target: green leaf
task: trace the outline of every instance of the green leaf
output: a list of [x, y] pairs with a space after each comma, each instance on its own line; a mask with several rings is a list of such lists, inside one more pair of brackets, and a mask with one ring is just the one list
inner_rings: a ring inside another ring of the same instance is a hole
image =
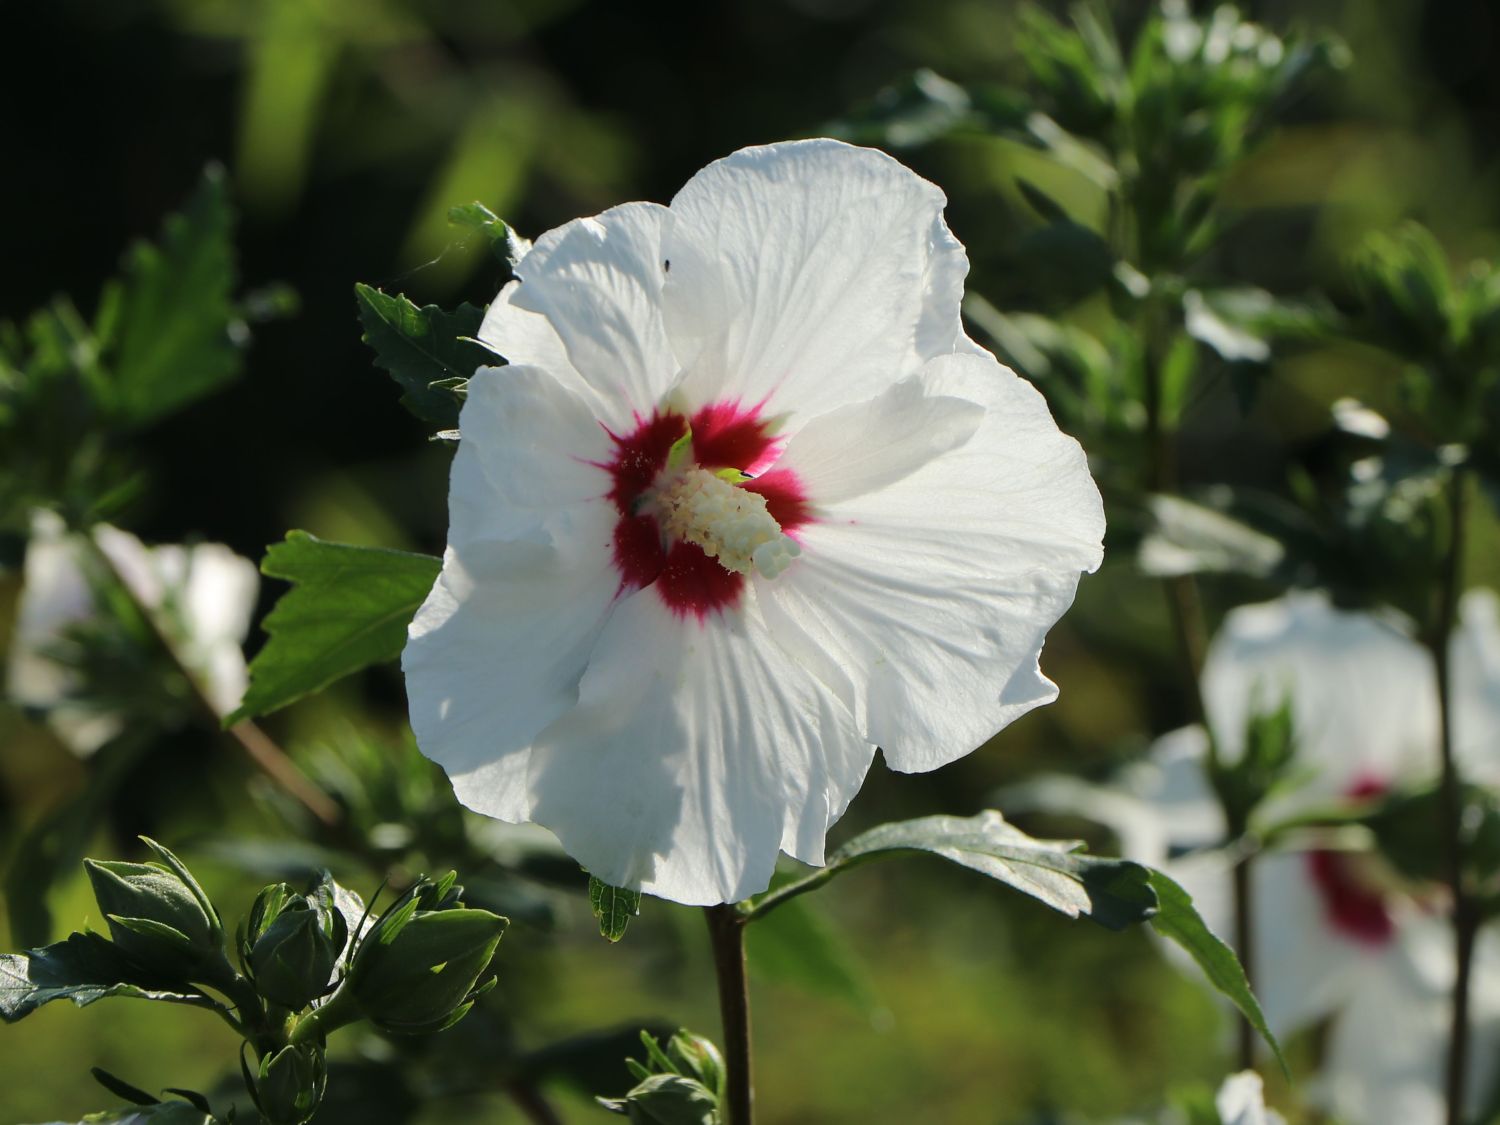
[[271, 546], [261, 566], [263, 574], [293, 582], [293, 589], [284, 594], [263, 624], [269, 638], [251, 664], [251, 685], [239, 709], [225, 721], [228, 726], [243, 718], [269, 713], [370, 665], [396, 659], [404, 646], [407, 627], [442, 569], [440, 558], [386, 549], [328, 543], [301, 531], [291, 531], [285, 542]]
[[133, 1105], [146, 1106], [160, 1104], [160, 1099], [133, 1085], [104, 1069], [99, 1067], [92, 1067], [90, 1072], [95, 1081], [111, 1093]]
[[[185, 1102], [169, 1101], [146, 1106], [90, 1114], [74, 1125], [217, 1125], [218, 1119]], [[51, 1125], [64, 1125], [64, 1123], [51, 1123]]]
[[589, 880], [589, 899], [594, 916], [598, 921], [601, 935], [611, 942], [618, 942], [624, 935], [632, 917], [640, 915], [641, 891], [614, 887], [590, 875]]
[[865, 1013], [873, 1011], [876, 1005], [868, 976], [838, 932], [808, 900], [792, 901], [747, 929], [745, 938], [750, 972], [765, 979], [793, 985], [812, 993], [840, 1000]]
[[232, 241], [233, 216], [222, 170], [211, 165], [182, 213], [167, 218], [159, 245], [140, 243], [127, 253], [122, 281], [102, 299], [97, 328], [100, 339], [111, 346], [115, 413], [128, 425], [148, 423], [218, 388], [239, 373], [240, 353], [229, 334], [235, 313], [231, 297], [235, 268]]
[[1215, 989], [1231, 1001], [1270, 1047], [1284, 1072], [1289, 1072], [1278, 1041], [1269, 1028], [1240, 963], [1232, 950], [1208, 929], [1186, 891], [1162, 872], [1148, 868], [1150, 885], [1157, 897], [1158, 910], [1150, 920], [1154, 930], [1182, 947], [1199, 966]]
[[493, 255], [509, 269], [513, 269], [531, 248], [531, 244], [481, 202], [475, 201], [470, 203], [450, 208], [448, 218], [450, 225], [468, 230], [480, 235], [486, 240]]
[[1131, 861], [1082, 855], [1079, 842], [1036, 840], [1012, 826], [996, 811], [988, 810], [969, 818], [940, 815], [881, 825], [855, 838], [830, 855], [826, 866], [806, 878], [763, 896], [751, 909], [750, 920], [758, 920], [775, 907], [860, 863], [905, 854], [932, 854], [991, 877], [1073, 918], [1084, 916], [1107, 928], [1117, 930], [1152, 917], [1157, 906], [1149, 869]]
[[81, 1007], [113, 995], [166, 1001], [215, 1008], [217, 1002], [182, 983], [175, 984], [150, 977], [126, 958], [105, 938], [95, 933], [73, 933], [67, 940], [22, 954], [0, 954], [0, 1020], [15, 1022], [52, 1000], [66, 999]]
[[403, 389], [401, 404], [417, 417], [441, 428], [457, 427], [461, 399], [450, 380], [466, 381], [479, 366], [499, 364], [500, 359], [472, 339], [479, 331], [485, 312], [466, 302], [450, 313], [434, 305], [419, 307], [400, 294], [391, 295], [363, 284], [356, 284], [355, 293], [364, 341], [376, 352], [376, 361]]

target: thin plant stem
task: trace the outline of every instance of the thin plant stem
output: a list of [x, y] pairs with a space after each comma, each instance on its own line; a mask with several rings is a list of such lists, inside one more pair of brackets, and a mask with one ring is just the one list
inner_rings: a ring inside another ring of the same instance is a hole
[[1462, 781], [1454, 753], [1452, 673], [1449, 650], [1462, 579], [1462, 557], [1466, 543], [1466, 477], [1461, 469], [1454, 468], [1449, 484], [1450, 530], [1437, 597], [1435, 616], [1429, 635], [1429, 648], [1434, 662], [1439, 708], [1439, 745], [1441, 760], [1440, 812], [1445, 849], [1445, 870], [1452, 900], [1455, 968], [1445, 1086], [1448, 1125], [1463, 1125], [1470, 1035], [1469, 996], [1473, 949], [1478, 926], [1477, 913], [1464, 881], [1464, 843]]
[[[1251, 856], [1247, 853], [1236, 861], [1232, 870], [1235, 938], [1236, 950], [1248, 981], [1254, 980], [1254, 946], [1252, 925]], [[1246, 1070], [1254, 1067], [1257, 1035], [1247, 1018], [1240, 1018], [1237, 1024], [1236, 1052], [1239, 1069]]]
[[749, 1000], [744, 945], [744, 933], [748, 918], [736, 905], [727, 904], [704, 908], [714, 959], [723, 1028], [723, 1045], [727, 1069], [726, 1089], [723, 1110], [724, 1125], [753, 1125], [753, 1083]]
[[[247, 719], [234, 724], [227, 730], [258, 769], [328, 828], [340, 823], [342, 815], [339, 805], [300, 770], [290, 756], [255, 723]], [[217, 728], [226, 717], [211, 700], [199, 678], [183, 661], [152, 610], [142, 603], [109, 556], [89, 535], [84, 538], [128, 597], [170, 658], [192, 688], [195, 701]]]
[[517, 1081], [506, 1085], [506, 1092], [514, 1104], [527, 1120], [535, 1125], [563, 1125], [563, 1120], [539, 1090], [534, 1085]]
[[[1197, 584], [1191, 573], [1163, 578], [1163, 589], [1179, 666], [1180, 682], [1193, 719], [1206, 731], [1210, 763], [1218, 760], [1217, 740], [1209, 721], [1201, 684], [1207, 633]], [[1147, 456], [1147, 484], [1151, 493], [1174, 494], [1178, 488], [1175, 430], [1165, 422], [1161, 380], [1161, 357], [1165, 348], [1161, 309], [1149, 305], [1143, 320], [1148, 343], [1144, 384], [1145, 440]], [[1254, 987], [1253, 944], [1253, 899], [1250, 881], [1250, 858], [1248, 854], [1237, 860], [1232, 870], [1235, 948], [1249, 984]], [[1246, 1017], [1240, 1017], [1237, 1028], [1237, 1060], [1239, 1069], [1252, 1069], [1255, 1061], [1256, 1033]], [[1244, 825], [1230, 825], [1240, 835]]]

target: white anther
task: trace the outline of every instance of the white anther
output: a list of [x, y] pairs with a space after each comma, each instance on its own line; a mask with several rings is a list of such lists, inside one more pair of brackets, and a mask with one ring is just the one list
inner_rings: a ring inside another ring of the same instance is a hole
[[775, 578], [801, 553], [798, 544], [783, 533], [778, 522], [768, 511], [766, 499], [702, 468], [694, 466], [666, 483], [654, 497], [665, 530], [670, 537], [695, 543], [728, 570], [748, 575], [752, 568], [768, 578]]

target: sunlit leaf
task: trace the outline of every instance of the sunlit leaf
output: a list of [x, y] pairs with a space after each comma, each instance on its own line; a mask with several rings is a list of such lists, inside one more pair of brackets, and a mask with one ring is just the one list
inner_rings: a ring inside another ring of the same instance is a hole
[[749, 911], [753, 922], [784, 902], [863, 862], [912, 854], [931, 854], [990, 877], [1071, 917], [1087, 917], [1108, 929], [1120, 929], [1151, 917], [1157, 907], [1148, 869], [1134, 862], [1081, 854], [1079, 842], [1038, 840], [1011, 826], [997, 811], [989, 810], [968, 818], [940, 815], [881, 825], [855, 838], [831, 854], [824, 869], [761, 897]]
[[367, 666], [397, 659], [405, 643], [407, 627], [442, 568], [440, 558], [413, 553], [324, 542], [303, 531], [292, 531], [283, 543], [272, 545], [261, 565], [263, 574], [292, 582], [294, 588], [283, 595], [263, 624], [270, 637], [250, 665], [251, 683], [243, 703], [225, 723], [271, 712]]
[[175, 985], [148, 978], [104, 937], [94, 933], [73, 933], [67, 940], [22, 954], [0, 954], [0, 1018], [9, 1023], [20, 1020], [44, 1004], [64, 998], [81, 1007], [112, 996], [118, 996], [167, 1001], [212, 1008], [218, 1004], [184, 983]]
[[1237, 573], [1267, 578], [1283, 563], [1286, 548], [1274, 538], [1214, 509], [1174, 496], [1156, 495], [1148, 501], [1155, 525], [1141, 541], [1139, 563], [1145, 573], [1159, 578], [1201, 573]]

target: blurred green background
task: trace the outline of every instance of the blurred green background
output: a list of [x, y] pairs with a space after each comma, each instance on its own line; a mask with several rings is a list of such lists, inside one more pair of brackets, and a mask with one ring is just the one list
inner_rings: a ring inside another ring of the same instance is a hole
[[[674, 6], [558, 0], [55, 0], [6, 6], [0, 53], [6, 110], [0, 315], [16, 318], [61, 291], [88, 307], [130, 238], [153, 233], [211, 159], [227, 166], [243, 218], [238, 242], [245, 285], [286, 282], [301, 298], [297, 316], [258, 328], [244, 378], [153, 430], [143, 448], [151, 485], [121, 522], [150, 542], [212, 538], [253, 559], [292, 526], [335, 540], [441, 551], [448, 451], [427, 441], [359, 340], [351, 291], [355, 280], [403, 291], [418, 301], [490, 300], [498, 277], [493, 261], [453, 246], [447, 207], [478, 198], [528, 236], [627, 199], [666, 200], [700, 166], [743, 145], [814, 134], [922, 66], [959, 81], [1020, 80], [1014, 42], [1018, 6], [1003, 0], [752, 0]], [[867, 870], [820, 896], [866, 978], [868, 1002], [829, 997], [782, 980], [758, 985], [755, 1015], [763, 1121], [1053, 1121], [1064, 1110], [1105, 1117], [1151, 1106], [1169, 1083], [1218, 1079], [1229, 1028], [1199, 987], [1162, 963], [1145, 937], [1076, 925], [937, 866], [915, 863]], [[1290, 0], [1249, 6], [1270, 28], [1325, 27], [1350, 44], [1354, 66], [1304, 99], [1225, 188], [1243, 218], [1218, 265], [1227, 276], [1291, 294], [1329, 281], [1358, 237], [1409, 216], [1430, 224], [1456, 259], [1500, 254], [1500, 14], [1482, 0]], [[1099, 775], [1184, 719], [1158, 587], [1121, 564], [1083, 582], [1078, 607], [1050, 637], [1044, 664], [1063, 697], [938, 775], [896, 778], [877, 767], [835, 839], [890, 817], [978, 810], [997, 787], [1045, 768]], [[549, 933], [520, 921], [501, 946], [499, 1003], [525, 1004], [524, 1046], [561, 1033], [647, 1017], [718, 1034], [709, 963], [695, 913], [652, 901], [620, 947], [604, 945], [575, 895]], [[118, 1002], [83, 1013], [58, 1004], [0, 1034], [0, 1122], [48, 1120], [106, 1105], [86, 1070], [97, 1063], [142, 1086], [211, 1085], [232, 1066], [232, 1038], [199, 1013]], [[1281, 365], [1248, 418], [1219, 386], [1184, 421], [1183, 479], [1279, 482], [1292, 462], [1315, 464], [1330, 401], [1350, 392], [1380, 403], [1381, 360], [1347, 352], [1304, 355]], [[264, 813], [234, 810], [257, 781], [222, 738], [184, 731], [123, 787], [92, 854], [133, 854], [132, 833], [150, 830], [196, 861], [195, 839], [270, 831]], [[1014, 177], [1038, 158], [1009, 142], [969, 135], [897, 153], [950, 195], [949, 222], [974, 259], [969, 288], [1008, 310], [1029, 303], [1013, 269], [1013, 246], [1027, 222]], [[296, 754], [358, 731], [399, 746], [404, 719], [399, 675], [389, 668], [346, 683], [266, 724]], [[83, 770], [41, 727], [0, 710], [0, 846], [80, 783]], [[519, 1121], [499, 1095], [434, 1103], [423, 1120]], [[204, 859], [228, 915], [240, 910], [259, 882]], [[93, 906], [80, 879], [54, 898], [59, 934], [86, 921]], [[1497, 532], [1485, 523], [1470, 540], [1477, 578], [1496, 579]], [[1211, 615], [1259, 592], [1242, 581], [1209, 587]], [[1089, 187], [1059, 174], [1041, 183], [1076, 207], [1087, 207]], [[607, 1120], [579, 1094], [559, 1093], [568, 1121]], [[6, 576], [0, 619], [9, 617], [18, 581]], [[1145, 5], [1117, 5], [1127, 24]]]

